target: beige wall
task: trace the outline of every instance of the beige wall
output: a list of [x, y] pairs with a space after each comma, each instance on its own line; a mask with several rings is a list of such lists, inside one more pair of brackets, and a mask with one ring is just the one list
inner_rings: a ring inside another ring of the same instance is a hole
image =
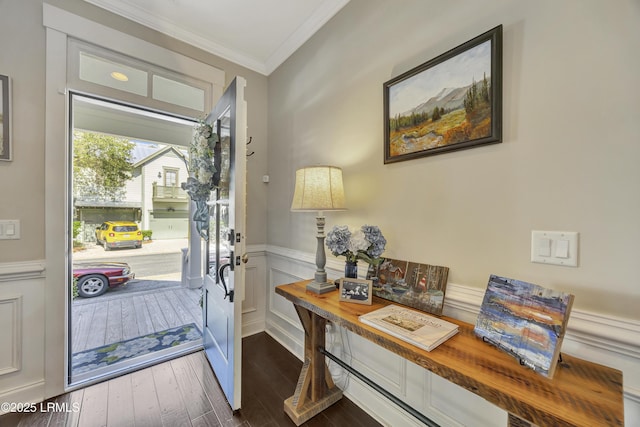
[[[0, 162], [0, 219], [17, 219], [21, 220], [22, 236], [20, 240], [0, 241], [0, 263], [40, 259], [44, 258], [45, 211], [44, 204], [44, 128], [45, 106], [44, 102], [45, 84], [45, 32], [42, 22], [42, 0], [4, 1], [0, 2], [0, 74], [11, 76], [13, 85], [13, 162]], [[47, 3], [99, 22], [142, 39], [162, 46], [224, 70], [229, 83], [237, 74], [247, 79], [248, 122], [249, 134], [254, 138], [250, 149], [256, 153], [248, 160], [248, 207], [251, 213], [247, 221], [248, 244], [266, 243], [266, 189], [261, 177], [266, 173], [266, 162], [267, 116], [266, 112], [267, 82], [266, 77], [136, 24], [79, 0], [52, 0]]]
[[0, 162], [0, 219], [19, 219], [21, 223], [21, 240], [0, 240], [0, 262], [31, 260], [44, 258], [44, 137], [45, 45], [44, 30], [42, 26], [42, 2], [29, 0], [24, 2], [3, 1], [0, 5], [0, 74], [12, 77], [13, 102], [12, 106], [13, 162]]
[[[386, 256], [448, 266], [450, 282], [484, 289], [491, 272], [574, 293], [577, 298], [574, 307], [639, 319], [640, 293], [637, 264], [640, 235], [640, 200], [638, 196], [640, 145], [640, 109], [638, 83], [640, 72], [640, 5], [635, 0], [601, 1], [424, 1], [352, 0], [337, 16], [269, 77], [269, 166], [268, 241], [271, 245], [315, 252], [313, 214], [289, 213], [295, 169], [311, 164], [332, 164], [343, 168], [349, 211], [327, 214], [327, 229], [336, 224], [360, 225], [365, 223], [379, 225], [388, 239]], [[504, 27], [503, 143], [393, 164], [383, 165], [382, 83], [501, 23]], [[530, 262], [530, 234], [532, 229], [580, 232], [579, 268], [534, 264]]]

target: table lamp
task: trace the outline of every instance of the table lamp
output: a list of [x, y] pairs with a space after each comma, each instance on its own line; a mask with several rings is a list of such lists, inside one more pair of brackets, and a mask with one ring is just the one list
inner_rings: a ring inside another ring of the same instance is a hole
[[327, 166], [310, 166], [297, 170], [294, 195], [290, 211], [306, 212], [317, 211], [317, 232], [316, 269], [314, 280], [307, 285], [307, 290], [319, 294], [335, 290], [334, 284], [327, 282], [327, 275], [325, 270], [326, 258], [324, 244], [325, 236], [324, 231], [325, 219], [322, 211], [346, 210], [342, 176], [342, 171], [339, 167]]

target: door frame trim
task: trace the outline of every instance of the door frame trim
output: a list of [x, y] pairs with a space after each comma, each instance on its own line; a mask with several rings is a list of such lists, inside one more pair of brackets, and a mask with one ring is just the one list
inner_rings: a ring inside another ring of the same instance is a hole
[[225, 82], [225, 71], [113, 29], [101, 24], [43, 2], [43, 23], [46, 32], [45, 123], [45, 260], [47, 267], [45, 282], [45, 348], [44, 399], [55, 396], [70, 389], [68, 383], [69, 297], [70, 287], [65, 285], [71, 276], [69, 260], [70, 227], [69, 222], [70, 173], [69, 148], [69, 97], [67, 77], [68, 38], [72, 37], [156, 64], [167, 69], [175, 69], [175, 64], [179, 64], [193, 76], [213, 83], [213, 98], [207, 106], [207, 111], [222, 93]]

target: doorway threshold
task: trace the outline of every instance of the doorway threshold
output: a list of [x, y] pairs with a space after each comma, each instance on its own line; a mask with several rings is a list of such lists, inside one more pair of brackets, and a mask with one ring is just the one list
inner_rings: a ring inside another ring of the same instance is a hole
[[72, 374], [70, 383], [67, 389], [67, 391], [97, 383], [142, 369], [170, 360], [203, 350], [202, 339], [199, 339], [142, 355], [105, 366], [97, 367], [78, 374]]

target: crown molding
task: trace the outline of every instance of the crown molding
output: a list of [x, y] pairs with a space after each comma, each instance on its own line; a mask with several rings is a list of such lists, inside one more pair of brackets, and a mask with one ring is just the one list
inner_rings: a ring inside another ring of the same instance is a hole
[[330, 19], [351, 0], [327, 0], [282, 43], [265, 61], [242, 52], [233, 50], [201, 36], [195, 32], [184, 29], [165, 19], [153, 15], [132, 2], [121, 0], [84, 0], [87, 2], [113, 13], [186, 43], [256, 72], [267, 76], [272, 72], [299, 48]]

